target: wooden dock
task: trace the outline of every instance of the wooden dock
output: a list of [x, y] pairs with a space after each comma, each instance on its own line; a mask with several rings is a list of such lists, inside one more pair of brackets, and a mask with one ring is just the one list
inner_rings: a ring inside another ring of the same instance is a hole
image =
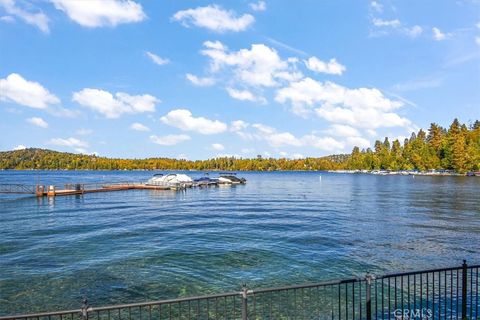
[[142, 182], [90, 183], [69, 183], [62, 186], [54, 185], [46, 185], [40, 184], [34, 185], [12, 184], [0, 184], [0, 194], [28, 194], [40, 197], [53, 197], [58, 196], [81, 195], [88, 193], [111, 192], [115, 191], [134, 190], [184, 190], [188, 188], [201, 188], [228, 185], [244, 184], [246, 180], [231, 183], [219, 181], [218, 180], [214, 182], [197, 181], [190, 183], [179, 183], [157, 184], [153, 185]]
[[180, 190], [185, 189], [185, 186], [177, 185], [148, 185], [144, 183], [112, 183], [108, 184], [66, 184], [62, 187], [51, 185], [48, 186], [42, 185], [31, 186], [18, 184], [0, 184], [0, 193], [7, 194], [30, 194], [39, 197], [53, 197], [57, 196], [80, 195], [91, 193], [108, 192], [130, 190]]

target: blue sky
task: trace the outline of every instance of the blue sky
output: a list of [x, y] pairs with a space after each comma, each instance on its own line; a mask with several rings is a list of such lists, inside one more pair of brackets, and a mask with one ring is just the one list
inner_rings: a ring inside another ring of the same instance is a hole
[[433, 121], [447, 127], [455, 116], [467, 123], [480, 117], [480, 1], [333, 1], [304, 0], [294, 1], [192, 1], [62, 0], [40, 1], [0, 0], [0, 131], [0, 151], [29, 146], [114, 157], [140, 158], [158, 156], [202, 159], [225, 155], [252, 157], [257, 155], [292, 158], [350, 152], [353, 146], [368, 147], [377, 139], [409, 136], [411, 131], [426, 128]]

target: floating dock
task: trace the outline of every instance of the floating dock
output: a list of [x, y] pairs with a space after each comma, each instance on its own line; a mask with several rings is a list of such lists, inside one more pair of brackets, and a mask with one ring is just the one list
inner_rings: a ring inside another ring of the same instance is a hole
[[201, 188], [227, 184], [222, 182], [212, 183], [199, 182], [190, 184], [159, 184], [153, 185], [145, 183], [120, 182], [118, 183], [86, 184], [78, 183], [72, 183], [66, 184], [61, 187], [54, 185], [41, 185], [5, 184], [0, 184], [0, 194], [27, 194], [34, 195], [38, 197], [53, 197], [58, 196], [81, 195], [90, 193], [108, 192], [130, 190], [184, 190], [188, 188], [197, 187]]

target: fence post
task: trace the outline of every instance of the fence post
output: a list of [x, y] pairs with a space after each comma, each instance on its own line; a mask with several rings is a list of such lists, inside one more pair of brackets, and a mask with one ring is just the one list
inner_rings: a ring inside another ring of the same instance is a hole
[[248, 290], [245, 283], [242, 286], [241, 296], [242, 294], [242, 320], [247, 320], [248, 318], [248, 307], [247, 298]]
[[87, 298], [84, 298], [81, 310], [81, 315], [83, 320], [87, 320], [88, 318], [88, 311], [89, 305], [88, 307], [88, 302]]
[[462, 269], [462, 320], [466, 320], [467, 318], [467, 265], [466, 260], [463, 260]]
[[375, 278], [373, 275], [368, 272], [367, 273], [365, 277], [366, 283], [366, 318], [367, 320], [371, 320], [372, 319], [371, 302], [371, 288], [372, 282]]

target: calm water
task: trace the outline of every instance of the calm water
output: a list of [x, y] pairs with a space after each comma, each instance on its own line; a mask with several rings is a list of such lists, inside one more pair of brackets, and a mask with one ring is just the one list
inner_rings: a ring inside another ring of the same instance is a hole
[[[463, 177], [428, 177], [351, 175], [314, 172], [288, 172], [260, 173], [240, 173], [249, 181], [245, 186], [192, 189], [185, 192], [157, 191], [127, 191], [41, 199], [30, 197], [0, 196], [0, 314], [79, 307], [83, 296], [87, 296], [91, 305], [124, 303], [237, 289], [244, 281], [251, 287], [270, 286], [364, 275], [367, 270], [378, 273], [457, 265], [464, 259], [480, 262], [480, 179]], [[147, 180], [152, 172], [14, 172], [0, 171], [0, 183], [48, 183]], [[188, 173], [195, 178], [203, 173]]]

